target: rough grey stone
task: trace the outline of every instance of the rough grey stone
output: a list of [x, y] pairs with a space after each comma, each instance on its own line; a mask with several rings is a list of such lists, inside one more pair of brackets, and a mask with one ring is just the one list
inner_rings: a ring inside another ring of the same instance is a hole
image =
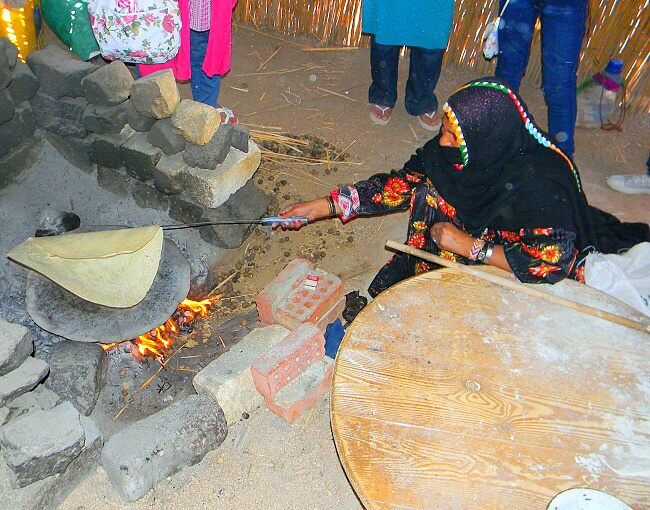
[[70, 462], [80, 454], [85, 441], [85, 435], [80, 423], [80, 415], [71, 403], [65, 402], [48, 411], [35, 411], [0, 428], [0, 446], [2, 446], [2, 454], [11, 471], [12, 487], [23, 487], [57, 473], [63, 473]]
[[174, 220], [180, 223], [192, 223], [196, 222], [207, 221], [204, 217], [205, 208], [188, 199], [183, 195], [170, 196], [170, 203], [169, 216]]
[[0, 409], [0, 427], [8, 422], [10, 419], [11, 410], [7, 407], [3, 407], [1, 408]]
[[[225, 219], [246, 218], [260, 218], [265, 216], [270, 203], [270, 198], [256, 187], [253, 181], [249, 181], [235, 193], [221, 206], [215, 209], [205, 209], [203, 216], [206, 220], [199, 221], [217, 221]], [[203, 240], [218, 247], [229, 248], [238, 248], [254, 229], [255, 225], [231, 225], [227, 228], [219, 227], [204, 227], [198, 230]]]
[[232, 129], [222, 129], [220, 127], [210, 141], [204, 145], [197, 145], [188, 143], [182, 157], [189, 166], [207, 169], [213, 169], [226, 158], [230, 148], [232, 135]]
[[96, 425], [91, 419], [80, 415], [80, 423], [84, 431], [85, 439], [85, 444], [80, 455], [70, 463], [64, 473], [54, 475], [21, 488], [12, 488], [10, 482], [10, 470], [0, 455], [0, 508], [28, 510], [56, 509], [65, 499], [87, 476], [95, 471], [103, 443], [101, 435]]
[[89, 415], [94, 408], [105, 381], [107, 368], [107, 359], [105, 351], [97, 344], [83, 343], [68, 341], [54, 345], [48, 361], [50, 372], [44, 384], [64, 399], [70, 401], [83, 415]]
[[10, 94], [8, 89], [3, 89], [5, 90], [0, 90], [0, 124], [5, 123], [13, 117], [15, 113], [15, 105], [13, 100]]
[[11, 149], [21, 144], [21, 142], [30, 136], [26, 131], [24, 126], [19, 116], [15, 115], [9, 122], [0, 125], [0, 158], [8, 155]]
[[87, 132], [83, 124], [83, 118], [84, 112], [87, 102], [84, 98], [76, 98], [64, 97], [57, 99], [44, 93], [42, 87], [31, 100], [32, 111], [37, 124], [47, 130], [63, 136], [82, 137], [86, 136]]
[[20, 61], [18, 61], [12, 75], [12, 80], [9, 86], [9, 91], [16, 104], [30, 100], [38, 90], [39, 86], [39, 83], [37, 78], [28, 65]]
[[8, 413], [5, 423], [24, 415], [30, 412], [40, 410], [48, 410], [53, 408], [62, 402], [62, 399], [55, 393], [41, 384], [31, 391], [19, 396], [12, 401], [4, 408]]
[[97, 181], [99, 186], [103, 189], [111, 192], [119, 196], [124, 197], [129, 196], [130, 185], [133, 180], [124, 173], [123, 169], [114, 168], [97, 165]]
[[139, 421], [114, 434], [107, 442], [102, 452], [101, 461], [116, 491], [127, 501], [136, 501], [169, 476], [188, 466], [196, 464], [210, 451], [219, 446], [227, 436], [227, 424], [222, 410], [217, 402], [208, 396], [192, 395], [149, 417]]
[[129, 100], [127, 106], [127, 116], [128, 122], [131, 128], [137, 131], [144, 132], [149, 131], [154, 124], [156, 123], [156, 119], [143, 116], [136, 109], [131, 100]]
[[122, 157], [120, 152], [120, 148], [124, 141], [123, 137], [119, 135], [96, 135], [92, 137], [91, 146], [91, 157], [94, 162], [101, 166], [109, 168], [119, 168], [122, 164]]
[[12, 79], [12, 72], [7, 54], [5, 51], [0, 51], [0, 90], [6, 88], [10, 83]]
[[220, 115], [214, 107], [206, 104], [191, 100], [185, 98], [177, 107], [172, 116], [171, 121], [174, 127], [188, 142], [198, 145], [204, 145], [210, 141], [220, 126], [221, 120]]
[[80, 137], [74, 136], [66, 136], [46, 130], [43, 134], [43, 138], [56, 148], [57, 152], [65, 159], [72, 164], [83, 171], [90, 172], [92, 163], [91, 154], [91, 146], [92, 138], [84, 136]]
[[152, 184], [135, 179], [130, 179], [130, 192], [137, 206], [143, 209], [153, 209], [161, 211], [167, 211], [170, 205], [168, 196], [158, 191]]
[[34, 388], [47, 374], [49, 369], [47, 363], [42, 360], [28, 357], [19, 367], [5, 375], [0, 376], [0, 407], [5, 405], [17, 397]]
[[4, 38], [0, 38], [0, 51], [4, 52], [7, 59], [7, 63], [10, 69], [14, 69], [16, 65], [19, 51], [15, 45], [8, 39], [3, 37]]
[[227, 125], [222, 127], [226, 127], [232, 130], [231, 141], [231, 146], [243, 152], [248, 153], [249, 147], [250, 132], [248, 126], [239, 124], [235, 125]]
[[127, 67], [123, 62], [117, 60], [100, 67], [82, 79], [81, 84], [90, 103], [103, 106], [111, 106], [119, 104], [125, 101], [129, 98], [131, 87], [134, 81], [133, 77]]
[[135, 133], [122, 145], [120, 150], [123, 164], [128, 174], [143, 181], [150, 180], [153, 176], [153, 171], [160, 160], [163, 152], [158, 148], [153, 146], [148, 142], [146, 133]]
[[121, 132], [127, 122], [127, 115], [126, 113], [127, 103], [126, 102], [113, 106], [103, 106], [88, 104], [85, 109], [83, 118], [84, 126], [88, 131], [101, 134], [116, 134]]
[[25, 101], [16, 107], [16, 114], [19, 118], [21, 124], [22, 130], [25, 136], [30, 137], [34, 134], [36, 127], [33, 111], [29, 102]]
[[96, 65], [76, 59], [67, 51], [55, 45], [49, 45], [43, 49], [33, 52], [27, 56], [27, 63], [39, 80], [41, 92], [55, 98], [68, 97], [80, 97], [85, 95], [81, 82], [85, 76], [97, 69]]
[[132, 86], [131, 91], [131, 99], [137, 111], [144, 116], [159, 119], [170, 117], [180, 102], [180, 96], [173, 73], [171, 69], [164, 69], [166, 70], [157, 71], [135, 81]]
[[28, 358], [33, 351], [33, 343], [30, 331], [25, 327], [21, 325], [8, 322], [0, 317], [0, 377], [16, 369]]
[[153, 145], [160, 148], [167, 155], [177, 154], [185, 148], [186, 143], [184, 138], [173, 129], [171, 119], [167, 118], [166, 119], [158, 120], [153, 126], [148, 136], [148, 141]]
[[170, 156], [164, 155], [159, 162], [154, 170], [154, 184], [159, 191], [168, 195], [174, 195], [180, 193], [183, 189], [183, 184], [182, 175], [186, 165], [181, 155], [176, 155]]

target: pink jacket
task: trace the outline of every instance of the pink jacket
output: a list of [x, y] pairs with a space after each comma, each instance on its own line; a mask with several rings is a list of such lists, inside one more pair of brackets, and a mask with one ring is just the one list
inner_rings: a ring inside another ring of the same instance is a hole
[[[230, 69], [231, 57], [231, 31], [232, 11], [238, 0], [211, 0], [211, 9], [210, 31], [208, 41], [208, 46], [202, 68], [209, 77], [216, 75], [224, 76]], [[179, 0], [179, 6], [182, 24], [181, 33], [181, 43], [179, 51], [176, 57], [169, 61], [161, 64], [140, 64], [139, 69], [142, 76], [164, 69], [172, 69], [177, 80], [187, 80], [191, 78], [190, 53], [189, 1], [189, 0]]]

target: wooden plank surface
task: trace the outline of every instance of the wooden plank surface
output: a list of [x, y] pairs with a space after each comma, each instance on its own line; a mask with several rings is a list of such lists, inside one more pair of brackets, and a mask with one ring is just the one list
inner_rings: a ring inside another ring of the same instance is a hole
[[[362, 312], [349, 328], [337, 357], [332, 394], [332, 427], [342, 463], [360, 499], [367, 508], [496, 509], [543, 509], [558, 492], [575, 487], [591, 487], [609, 492], [636, 509], [650, 508], [650, 336], [612, 323], [534, 299], [472, 277], [445, 269], [413, 278], [385, 292]], [[625, 306], [589, 288], [572, 286], [570, 291], [587, 301], [621, 313]]]

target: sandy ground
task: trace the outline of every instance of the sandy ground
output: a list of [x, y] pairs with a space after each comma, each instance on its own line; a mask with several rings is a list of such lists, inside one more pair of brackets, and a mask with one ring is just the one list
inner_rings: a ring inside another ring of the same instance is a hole
[[[400, 99], [389, 125], [384, 127], [373, 125], [368, 118], [367, 91], [369, 83], [368, 50], [308, 52], [293, 43], [309, 44], [304, 40], [271, 38], [241, 27], [234, 27], [233, 70], [222, 82], [221, 103], [235, 110], [243, 122], [253, 128], [316, 135], [342, 149], [348, 148], [353, 164], [332, 163], [332, 169], [297, 166], [262, 168], [258, 184], [277, 197], [280, 206], [298, 199], [308, 199], [324, 195], [331, 187], [398, 167], [431, 136], [406, 114], [402, 102], [408, 62], [401, 65]], [[74, 491], [61, 507], [67, 510], [129, 508], [351, 509], [359, 506], [337, 458], [329, 423], [329, 401], [323, 400], [292, 426], [285, 425], [265, 409], [258, 410], [249, 420], [233, 427], [225, 444], [207, 456], [201, 463], [176, 475], [134, 505], [125, 505], [111, 488], [105, 472], [100, 468]], [[386, 239], [403, 240], [407, 218], [404, 214], [355, 221], [345, 226], [333, 220], [293, 233], [257, 232], [251, 242], [265, 247], [256, 253], [250, 277], [238, 279], [228, 290], [249, 298], [240, 309], [250, 308], [256, 291], [267, 283], [294, 256], [324, 252], [319, 264], [324, 270], [343, 275], [348, 290], [365, 289], [377, 269], [390, 257], [383, 247]], [[644, 173], [650, 132], [648, 118], [627, 118], [623, 133], [579, 130], [576, 137], [576, 158], [590, 202], [629, 220], [650, 221], [650, 195], [625, 196], [607, 188], [605, 177], [614, 173]], [[473, 76], [465, 70], [444, 69], [437, 90], [440, 102]], [[535, 116], [545, 125], [545, 108], [540, 90], [525, 86], [521, 92]], [[183, 97], [191, 97], [189, 85], [180, 85]], [[279, 46], [280, 50], [263, 66]], [[242, 444], [240, 433], [247, 430]], [[224, 275], [231, 269], [224, 266]]]

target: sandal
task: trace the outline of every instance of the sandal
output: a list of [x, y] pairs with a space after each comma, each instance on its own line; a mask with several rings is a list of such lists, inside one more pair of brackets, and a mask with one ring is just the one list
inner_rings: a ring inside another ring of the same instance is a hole
[[442, 120], [440, 115], [437, 111], [433, 111], [419, 115], [419, 120], [421, 127], [427, 130], [432, 131], [437, 131], [441, 128]]
[[217, 107], [216, 110], [220, 114], [221, 118], [221, 124], [227, 124], [234, 125], [238, 124], [238, 119], [232, 110], [224, 107]]
[[393, 110], [394, 109], [390, 107], [382, 106], [376, 104], [372, 104], [370, 111], [370, 119], [375, 123], [381, 125], [387, 125], [389, 122]]

